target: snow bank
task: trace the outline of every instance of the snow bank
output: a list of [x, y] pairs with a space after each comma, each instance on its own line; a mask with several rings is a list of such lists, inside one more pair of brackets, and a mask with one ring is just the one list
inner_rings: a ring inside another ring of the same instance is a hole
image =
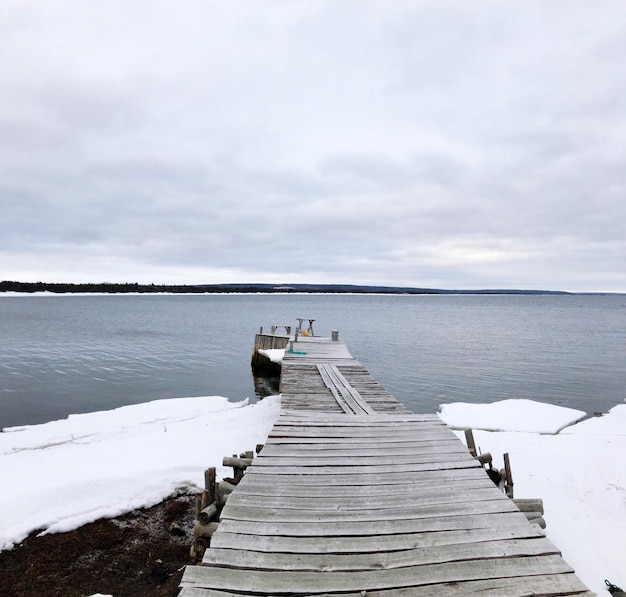
[[68, 531], [103, 517], [113, 517], [134, 509], [154, 505], [181, 489], [201, 490], [204, 479], [203, 471], [210, 466], [216, 466], [220, 478], [229, 472], [221, 466], [223, 456], [255, 448], [256, 443], [263, 443], [279, 413], [280, 397], [270, 397], [251, 406], [245, 401], [234, 404], [221, 396], [152, 401], [108, 411], [70, 416], [66, 419], [40, 425], [6, 428], [0, 435], [0, 465], [4, 490], [0, 494], [0, 550], [10, 548], [36, 529], [51, 532]]
[[285, 349], [258, 349], [259, 354], [266, 356], [272, 363], [282, 364], [285, 353]]
[[453, 429], [463, 429], [468, 427], [490, 431], [515, 431], [553, 434], [558, 432], [565, 427], [583, 419], [587, 414], [583, 411], [541, 403], [525, 399], [510, 399], [488, 404], [449, 403], [441, 405], [440, 417]]
[[603, 416], [590, 418], [570, 428], [563, 430], [562, 434], [583, 435], [620, 436], [626, 436], [626, 405], [618, 405], [609, 410], [609, 414]]
[[[538, 403], [528, 404], [522, 409], [512, 401], [487, 405], [441, 405], [441, 416], [445, 421], [452, 420], [457, 428], [473, 427], [477, 447], [483, 452], [491, 452], [495, 459], [494, 466], [503, 468], [502, 454], [509, 452], [514, 482], [515, 498], [542, 498], [544, 503], [547, 536], [561, 549], [565, 560], [574, 568], [580, 579], [599, 595], [608, 595], [603, 579], [609, 579], [620, 586], [626, 585], [626, 457], [626, 405], [615, 406], [607, 415], [583, 421], [555, 435], [545, 435], [549, 429], [560, 429], [574, 414], [568, 409]], [[481, 427], [494, 427], [504, 430], [500, 432], [480, 431]], [[484, 415], [483, 426], [477, 417], [479, 413]], [[535, 432], [522, 432], [518, 430], [534, 428]], [[463, 439], [461, 431], [456, 434]]]

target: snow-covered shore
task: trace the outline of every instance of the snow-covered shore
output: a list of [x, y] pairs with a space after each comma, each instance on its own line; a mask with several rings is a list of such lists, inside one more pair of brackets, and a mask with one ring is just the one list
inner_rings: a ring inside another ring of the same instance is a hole
[[113, 517], [134, 509], [153, 505], [180, 490], [202, 490], [204, 481], [204, 469], [215, 465], [219, 476], [226, 476], [229, 471], [221, 466], [224, 456], [255, 448], [256, 444], [264, 442], [279, 412], [280, 397], [271, 397], [251, 405], [246, 401], [233, 403], [221, 396], [162, 400], [122, 407], [114, 410], [70, 416], [66, 419], [39, 425], [6, 428], [0, 435], [0, 462], [4, 491], [0, 493], [0, 550], [9, 548], [36, 530], [42, 529], [46, 532], [64, 532], [104, 517]]
[[458, 403], [442, 405], [440, 416], [448, 425], [459, 430], [457, 436], [464, 438], [463, 428], [472, 427], [476, 444], [482, 452], [490, 452], [495, 458], [494, 466], [503, 467], [502, 453], [509, 453], [514, 482], [515, 498], [543, 498], [547, 537], [561, 549], [564, 558], [575, 570], [580, 579], [599, 595], [609, 595], [603, 580], [608, 579], [622, 587], [626, 587], [626, 405], [616, 406], [606, 415], [585, 420], [563, 428], [578, 419], [580, 411], [524, 400], [508, 400], [488, 405]]
[[[41, 425], [7, 428], [0, 435], [0, 466], [5, 490], [0, 494], [0, 550], [8, 549], [34, 531], [62, 532], [103, 517], [112, 517], [136, 508], [153, 505], [180, 489], [200, 490], [205, 468], [216, 465], [220, 478], [229, 472], [220, 466], [224, 455], [241, 452], [264, 442], [280, 410], [280, 397], [270, 397], [255, 404], [229, 402], [224, 397], [211, 397], [162, 400], [95, 413], [76, 415]], [[495, 466], [502, 467], [502, 453], [509, 452], [513, 472], [515, 497], [543, 498], [548, 537], [562, 550], [565, 559], [592, 590], [606, 596], [605, 577], [624, 587], [626, 580], [626, 404], [615, 407], [608, 414], [579, 422], [584, 412], [528, 401], [510, 400], [487, 405], [455, 403], [441, 406], [440, 416], [463, 437], [462, 428], [473, 427], [477, 446], [495, 457]]]

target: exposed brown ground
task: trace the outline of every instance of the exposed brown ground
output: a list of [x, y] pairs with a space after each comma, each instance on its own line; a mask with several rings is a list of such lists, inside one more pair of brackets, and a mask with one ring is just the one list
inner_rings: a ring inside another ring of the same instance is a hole
[[[81, 597], [98, 593], [109, 594], [115, 597], [175, 597], [178, 593], [178, 585], [184, 565], [190, 562], [189, 553], [193, 538], [193, 522], [195, 514], [195, 496], [180, 496], [148, 509], [134, 511], [118, 518], [101, 520], [68, 533], [45, 535], [37, 538], [36, 533], [11, 550], [0, 553], [0, 594], [4, 597]], [[183, 534], [172, 533], [170, 529], [172, 522], [179, 523]]]

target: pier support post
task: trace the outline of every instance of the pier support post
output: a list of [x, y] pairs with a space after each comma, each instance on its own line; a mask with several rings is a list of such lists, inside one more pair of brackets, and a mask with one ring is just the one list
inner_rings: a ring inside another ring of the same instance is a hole
[[477, 456], [477, 452], [473, 435], [472, 429], [469, 428], [464, 430], [467, 446], [469, 451], [472, 456], [475, 457]]
[[504, 489], [507, 496], [512, 499], [514, 497], [513, 488], [513, 481], [510, 463], [509, 454], [505, 453], [503, 456], [504, 462], [505, 484]]

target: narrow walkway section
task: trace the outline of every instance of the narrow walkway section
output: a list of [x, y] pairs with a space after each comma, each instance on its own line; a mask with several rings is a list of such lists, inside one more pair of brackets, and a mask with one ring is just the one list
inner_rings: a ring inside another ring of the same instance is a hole
[[338, 404], [346, 414], [373, 414], [375, 411], [363, 398], [357, 390], [350, 384], [339, 370], [337, 366], [325, 364], [318, 364], [317, 368], [325, 384], [331, 392]]
[[399, 597], [420, 597], [478, 595], [484, 597], [525, 596], [591, 595], [537, 525], [530, 524], [516, 506], [490, 481], [481, 466], [436, 415], [414, 415], [387, 393], [340, 343], [317, 339], [298, 342], [298, 350], [285, 356], [281, 381], [283, 394], [282, 411], [264, 447], [229, 498], [202, 565], [186, 567], [180, 597], [218, 597], [264, 595], [313, 595]]

